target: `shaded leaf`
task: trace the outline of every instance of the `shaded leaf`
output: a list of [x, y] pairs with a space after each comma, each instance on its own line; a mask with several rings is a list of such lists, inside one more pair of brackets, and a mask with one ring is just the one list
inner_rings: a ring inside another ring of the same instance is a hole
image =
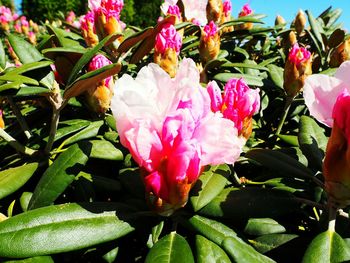
[[201, 263], [214, 262], [218, 262], [225, 263], [225, 262], [229, 263], [231, 262], [229, 258], [225, 252], [219, 246], [205, 238], [203, 236], [197, 235], [196, 237], [196, 241], [197, 261], [195, 262]]
[[271, 79], [277, 87], [283, 89], [284, 77], [283, 75], [284, 69], [280, 67], [273, 64], [268, 64], [267, 67], [269, 71], [269, 75]]
[[255, 249], [261, 253], [265, 253], [282, 245], [298, 237], [297, 235], [291, 234], [267, 234], [269, 235], [265, 235], [255, 238], [257, 239], [251, 240], [250, 239], [250, 243], [255, 247]]
[[225, 83], [231, 79], [234, 78], [243, 78], [248, 85], [257, 86], [261, 87], [262, 85], [263, 87], [263, 83], [260, 77], [252, 76], [244, 74], [234, 73], [219, 73], [214, 76], [214, 79]]

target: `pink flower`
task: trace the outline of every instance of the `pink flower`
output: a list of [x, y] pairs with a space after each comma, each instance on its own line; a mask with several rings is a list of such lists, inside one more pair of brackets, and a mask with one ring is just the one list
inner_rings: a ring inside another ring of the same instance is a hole
[[101, 5], [101, 0], [89, 0], [88, 2], [88, 6], [89, 10], [93, 10], [98, 9]]
[[210, 82], [207, 87], [207, 90], [210, 96], [211, 100], [211, 108], [213, 112], [222, 112], [223, 116], [228, 119], [234, 122], [235, 126], [238, 130], [239, 135], [244, 128], [244, 124], [247, 119], [251, 119], [254, 114], [257, 113], [260, 107], [260, 100], [259, 89], [250, 89], [243, 79], [232, 79], [227, 82], [224, 89], [224, 93], [222, 95], [220, 89], [215, 81]]
[[[104, 56], [100, 54], [98, 54], [93, 57], [88, 65], [88, 71], [93, 71], [108, 65], [112, 64], [112, 62]], [[110, 81], [112, 77], [109, 77], [105, 79], [105, 83], [108, 88], [108, 86]]]
[[72, 11], [71, 10], [68, 14], [68, 16], [66, 18], [66, 22], [70, 24], [72, 24], [74, 21], [76, 17], [74, 12]]
[[210, 111], [210, 99], [208, 94], [201, 86], [199, 82], [199, 73], [192, 59], [184, 59], [180, 64], [176, 76], [172, 78], [156, 64], [152, 63], [141, 69], [136, 78], [124, 74], [117, 82], [115, 86], [115, 92], [111, 106], [116, 121], [121, 143], [130, 151], [134, 159], [144, 171], [144, 180], [146, 188], [146, 192], [150, 194], [150, 201], [158, 212], [164, 212], [164, 204], [169, 204], [174, 209], [184, 206], [187, 201], [189, 191], [191, 187], [198, 178], [202, 167], [209, 164], [214, 165], [224, 163], [232, 164], [238, 159], [244, 142], [237, 135], [237, 131], [231, 121], [224, 119], [220, 113], [214, 113]]
[[[92, 25], [94, 25], [95, 17], [95, 15], [93, 11], [89, 11], [86, 15], [82, 17], [81, 22], [81, 29], [87, 31], [89, 30], [89, 22]], [[94, 31], [95, 33], [95, 30]]]
[[224, 14], [226, 17], [230, 16], [232, 8], [232, 5], [230, 0], [225, 0], [223, 4], [223, 10]]
[[343, 131], [348, 143], [350, 144], [350, 94], [349, 90], [345, 89], [339, 95], [333, 108], [332, 116], [337, 126]]
[[26, 18], [25, 16], [22, 16], [20, 17], [21, 25], [25, 27], [29, 27], [29, 23]]
[[344, 90], [350, 91], [350, 62], [349, 61], [342, 63], [335, 73], [334, 78], [326, 75], [318, 74], [312, 75], [307, 78], [305, 82], [303, 94], [304, 95], [305, 103], [310, 111], [310, 115], [314, 117], [319, 121], [327, 126], [332, 127], [333, 125], [332, 111], [337, 98], [340, 93], [344, 92]]
[[305, 62], [311, 58], [311, 54], [306, 48], [300, 47], [299, 47], [298, 43], [295, 43], [289, 53], [288, 58], [290, 62], [297, 65], [297, 68], [301, 63]]
[[116, 18], [119, 22], [120, 18], [120, 14], [124, 5], [124, 4], [123, 0], [102, 0], [101, 3], [100, 7], [97, 8], [97, 13], [103, 13], [106, 17], [107, 21], [108, 20], [112, 17]]
[[252, 14], [252, 10], [249, 5], [248, 3], [246, 4], [242, 7], [242, 11], [239, 13], [239, 17], [247, 16], [248, 15]]
[[205, 41], [206, 41], [210, 38], [214, 37], [218, 32], [218, 29], [216, 25], [213, 21], [210, 21], [210, 23], [204, 26], [204, 27], [203, 31], [205, 32], [205, 36], [204, 37]]
[[158, 52], [163, 54], [167, 49], [174, 49], [177, 53], [177, 55], [180, 51], [182, 44], [182, 39], [181, 37], [176, 30], [174, 26], [170, 23], [164, 23], [163, 27], [159, 33], [157, 34], [156, 39], [155, 48]]
[[167, 11], [167, 15], [169, 15], [169, 14], [177, 16], [178, 19], [181, 19], [181, 13], [179, 7], [176, 5], [172, 5], [174, 6], [169, 6], [168, 10]]
[[182, 0], [184, 7], [185, 16], [188, 21], [192, 21], [194, 18], [197, 22], [198, 20], [201, 26], [207, 24], [206, 9], [208, 2], [208, 0], [199, 0], [195, 1], [191, 0]]

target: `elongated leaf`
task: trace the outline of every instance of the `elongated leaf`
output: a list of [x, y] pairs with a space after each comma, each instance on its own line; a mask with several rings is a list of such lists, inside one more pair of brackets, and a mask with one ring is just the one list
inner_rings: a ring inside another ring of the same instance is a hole
[[[85, 120], [82, 120], [82, 121], [74, 123], [71, 124], [73, 125], [66, 126], [58, 129], [55, 135], [55, 141], [59, 140], [66, 136], [81, 130], [88, 126], [89, 126], [90, 122]], [[45, 137], [44, 140], [47, 141], [49, 137]]]
[[140, 32], [138, 32], [130, 36], [122, 42], [118, 48], [118, 52], [121, 53], [123, 53], [127, 51], [137, 44], [137, 43], [153, 34], [153, 27], [149, 27], [147, 28], [146, 28]]
[[30, 192], [23, 192], [20, 198], [20, 203], [21, 207], [24, 212], [27, 211], [30, 200], [32, 196], [32, 193]]
[[225, 263], [229, 263], [231, 262], [229, 258], [225, 252], [219, 246], [205, 238], [203, 236], [197, 235], [196, 238], [197, 263], [218, 262]]
[[345, 33], [345, 31], [341, 29], [336, 29], [331, 35], [329, 38], [328, 43], [328, 44], [330, 48], [334, 48], [336, 47], [344, 41]]
[[279, 151], [272, 150], [268, 149], [256, 149], [249, 151], [246, 155], [247, 158], [254, 160], [258, 162], [262, 165], [271, 169], [279, 173], [284, 176], [296, 177], [301, 178], [310, 178], [310, 176], [313, 176], [313, 172], [302, 164], [293, 158]]
[[340, 235], [335, 232], [331, 231], [326, 231], [316, 236], [308, 247], [303, 258], [302, 262], [313, 263], [322, 263], [341, 262], [350, 261], [350, 249], [341, 237]]
[[71, 137], [64, 141], [65, 145], [71, 144], [79, 141], [82, 140], [91, 138], [96, 137], [100, 128], [103, 124], [103, 122], [101, 119], [100, 121], [96, 121], [89, 124], [82, 128], [85, 128], [83, 129]]
[[44, 207], [19, 214], [0, 223], [0, 257], [21, 258], [52, 254], [70, 251], [87, 247], [113, 240], [125, 235], [134, 229], [128, 224], [117, 217], [130, 210], [125, 205], [119, 204], [90, 203], [82, 204], [71, 203], [67, 204]]
[[108, 77], [119, 73], [121, 69], [121, 64], [117, 63], [115, 64], [108, 65], [93, 71], [87, 73], [77, 79], [72, 85], [68, 86], [64, 92], [64, 99], [68, 99], [79, 95], [85, 91], [89, 88], [95, 87], [97, 83]]
[[269, 71], [269, 75], [271, 79], [277, 87], [283, 89], [284, 78], [283, 75], [283, 68], [277, 66], [273, 64], [268, 64], [267, 67]]
[[12, 89], [19, 89], [22, 83], [23, 82], [17, 81], [13, 82], [7, 83], [6, 84], [0, 85], [0, 92], [1, 92]]
[[69, 85], [74, 81], [78, 75], [78, 74], [82, 69], [93, 57], [98, 51], [99, 50], [109, 42], [113, 41], [119, 37], [121, 36], [118, 34], [116, 35], [110, 35], [105, 38], [96, 45], [96, 46], [89, 50], [84, 53], [83, 55], [75, 65], [72, 70], [68, 78], [67, 83]]
[[2, 263], [54, 263], [53, 259], [49, 256], [37, 256], [39, 257], [25, 258], [27, 259], [17, 260], [13, 260], [5, 261]]
[[123, 153], [112, 144], [111, 142], [103, 140], [92, 140], [88, 142], [92, 144], [92, 147], [90, 155], [91, 158], [95, 158], [107, 160], [111, 160], [118, 161], [123, 160]]
[[40, 61], [44, 58], [40, 52], [31, 44], [22, 38], [18, 36], [12, 34], [8, 34], [8, 39], [14, 51], [20, 60], [23, 64]]
[[38, 81], [37, 81], [34, 79], [28, 77], [15, 74], [10, 73], [0, 76], [0, 81], [1, 81], [19, 82], [31, 85], [39, 85]]
[[16, 191], [26, 183], [31, 177], [34, 173], [38, 167], [38, 163], [31, 163], [21, 166], [17, 167], [8, 169], [6, 170], [0, 171], [0, 199], [1, 199], [15, 192]]
[[222, 165], [218, 166], [212, 167], [201, 175], [194, 188], [191, 195], [190, 200], [195, 212], [199, 210], [206, 205], [212, 200], [223, 190], [227, 183], [227, 179], [231, 172], [229, 167], [226, 165]]
[[263, 255], [256, 251], [253, 247], [249, 245], [239, 238], [237, 237], [227, 237], [223, 242], [223, 247], [225, 250], [234, 261], [235, 262], [239, 263], [244, 262], [254, 263], [269, 262], [276, 262], [271, 259]]
[[279, 134], [278, 137], [283, 141], [291, 145], [291, 146], [298, 147], [299, 147], [298, 137], [294, 135], [285, 135]]
[[52, 64], [54, 62], [50, 61], [39, 61], [37, 62], [33, 62], [24, 64], [17, 68], [11, 69], [11, 73], [16, 74], [23, 74], [23, 73], [37, 69], [44, 68]]
[[262, 85], [263, 87], [263, 83], [260, 77], [252, 76], [244, 74], [234, 73], [219, 73], [214, 76], [214, 79], [225, 83], [231, 79], [232, 78], [243, 78], [248, 85], [257, 86], [261, 87]]
[[298, 237], [297, 235], [291, 234], [267, 234], [269, 235], [265, 235], [255, 238], [257, 239], [251, 240], [250, 239], [250, 243], [255, 247], [255, 249], [261, 253], [265, 253], [282, 245]]
[[151, 263], [155, 262], [160, 263], [175, 263], [179, 262], [186, 263], [194, 263], [194, 259], [191, 250], [190, 246], [184, 238], [178, 234], [174, 232], [172, 232], [158, 241], [152, 248], [148, 254], [145, 261], [147, 263]]
[[89, 155], [91, 150], [91, 145], [87, 144], [74, 144], [61, 154], [44, 173], [42, 177], [34, 190], [33, 195], [30, 201], [28, 209], [34, 209], [39, 207], [46, 206], [52, 204], [56, 200], [59, 195], [63, 193], [68, 186], [74, 181], [75, 177], [79, 172], [82, 166], [86, 164]]
[[250, 218], [244, 230], [244, 232], [250, 235], [260, 236], [261, 235], [271, 234], [278, 233], [282, 233], [286, 231], [286, 229], [276, 221], [270, 218]]
[[320, 31], [322, 31], [323, 30], [321, 26], [320, 26], [318, 21], [314, 18], [313, 14], [308, 10], [306, 10], [306, 13], [308, 17], [309, 22], [311, 29], [311, 31], [317, 40], [320, 45], [321, 45], [322, 49], [323, 50], [324, 50], [324, 46], [322, 36]]
[[[252, 61], [250, 61], [251, 63], [233, 63], [229, 62], [228, 62], [221, 66], [224, 67], [236, 67], [240, 68], [253, 69], [266, 71], [269, 69], [265, 67], [259, 65], [253, 64], [252, 63]], [[247, 62], [249, 61], [250, 60], [247, 60]]]
[[4, 42], [0, 41], [0, 66], [3, 70], [6, 66], [6, 56], [4, 48], [3, 43]]

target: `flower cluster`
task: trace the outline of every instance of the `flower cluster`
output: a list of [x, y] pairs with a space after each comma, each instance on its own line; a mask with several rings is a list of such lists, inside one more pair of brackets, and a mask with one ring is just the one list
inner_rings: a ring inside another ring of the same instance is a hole
[[167, 49], [171, 49], [175, 50], [177, 54], [179, 53], [182, 45], [182, 39], [180, 35], [177, 32], [174, 26], [170, 23], [165, 23], [159, 33], [157, 34], [156, 39], [155, 48], [157, 52], [164, 53]]

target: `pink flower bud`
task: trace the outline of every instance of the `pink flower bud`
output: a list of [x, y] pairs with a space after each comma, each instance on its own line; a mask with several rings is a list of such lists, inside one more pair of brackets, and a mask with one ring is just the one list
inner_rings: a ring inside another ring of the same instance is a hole
[[230, 16], [232, 8], [232, 5], [230, 0], [225, 0], [223, 4], [223, 10], [224, 14], [226, 17]]
[[239, 13], [239, 17], [247, 16], [248, 15], [252, 14], [252, 10], [249, 5], [248, 3], [244, 5], [241, 12]]
[[[88, 71], [93, 71], [108, 65], [112, 64], [112, 62], [104, 56], [100, 54], [98, 54], [93, 57], [88, 65]], [[105, 79], [105, 83], [107, 87], [108, 86], [111, 79], [111, 77], [109, 77]]]
[[175, 50], [177, 54], [179, 53], [182, 45], [182, 39], [181, 37], [176, 30], [174, 26], [170, 23], [165, 23], [163, 27], [156, 37], [155, 50], [163, 55], [167, 49], [171, 49]]
[[204, 37], [205, 41], [206, 41], [210, 38], [214, 37], [218, 32], [218, 29], [216, 25], [213, 21], [212, 22], [211, 20], [209, 24], [205, 25], [203, 30], [205, 34]]
[[176, 5], [173, 5], [169, 6], [169, 7], [167, 11], [167, 14], [174, 15], [179, 19], [181, 19], [181, 13], [179, 7]]
[[289, 53], [288, 57], [289, 61], [298, 66], [302, 63], [305, 62], [310, 59], [311, 55], [311, 54], [306, 48], [300, 47], [299, 47], [298, 43], [295, 43]]
[[74, 24], [73, 23], [76, 17], [74, 12], [72, 11], [71, 10], [68, 14], [68, 16], [66, 18], [66, 22], [70, 24]]

